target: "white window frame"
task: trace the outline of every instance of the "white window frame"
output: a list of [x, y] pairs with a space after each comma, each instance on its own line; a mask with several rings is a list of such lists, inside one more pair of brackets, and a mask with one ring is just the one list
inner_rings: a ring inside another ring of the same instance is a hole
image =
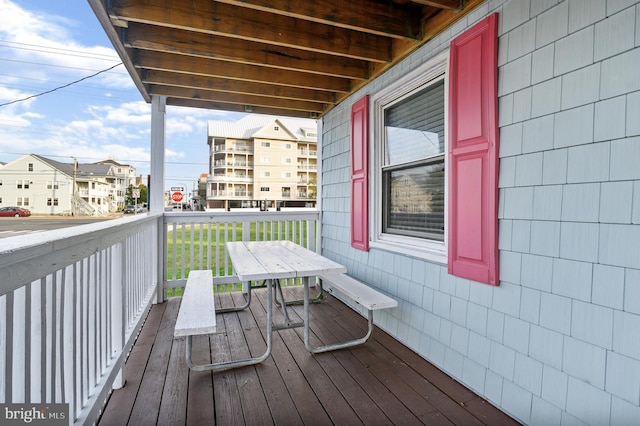
[[[380, 91], [370, 95], [371, 117], [369, 127], [371, 138], [369, 146], [370, 170], [370, 192], [371, 196], [369, 201], [370, 223], [370, 247], [386, 250], [445, 264], [447, 263], [448, 213], [448, 110], [448, 68], [449, 50], [441, 53]], [[445, 174], [445, 207], [444, 216], [445, 226], [443, 242], [418, 237], [383, 233], [383, 175], [382, 168], [384, 164], [384, 115], [385, 109], [398, 101], [411, 95], [431, 82], [444, 77], [445, 105], [445, 147], [444, 152]]]

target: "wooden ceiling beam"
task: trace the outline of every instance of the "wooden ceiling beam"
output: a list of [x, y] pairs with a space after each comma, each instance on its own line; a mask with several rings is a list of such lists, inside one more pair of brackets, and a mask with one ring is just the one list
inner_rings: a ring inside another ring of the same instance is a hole
[[274, 107], [289, 110], [300, 110], [320, 114], [326, 109], [326, 105], [318, 103], [285, 99], [272, 98], [256, 95], [242, 94], [223, 92], [201, 89], [188, 89], [168, 86], [152, 85], [148, 89], [150, 94], [170, 97], [174, 98], [195, 99], [209, 101], [222, 102], [232, 104], [247, 105], [251, 107]]
[[431, 6], [442, 9], [454, 10], [458, 10], [462, 9], [462, 5], [463, 1], [459, 0], [412, 0], [416, 3], [424, 5]]
[[134, 59], [134, 64], [137, 68], [164, 71], [169, 71], [186, 74], [226, 78], [237, 80], [271, 84], [334, 92], [349, 92], [351, 88], [350, 80], [327, 76], [313, 75], [302, 72], [282, 70], [277, 70], [251, 65], [223, 62], [202, 58], [168, 54], [161, 54], [145, 51], [139, 51]]
[[282, 116], [318, 119], [319, 117], [317, 113], [309, 113], [308, 111], [304, 111], [285, 109], [270, 107], [263, 107], [257, 106], [249, 108], [243, 105], [220, 102], [216, 102], [193, 99], [171, 98], [167, 98], [167, 105], [174, 106], [215, 110], [235, 112], [263, 114], [281, 116]]
[[148, 85], [157, 85], [174, 86], [183, 88], [213, 90], [220, 92], [226, 92], [240, 94], [258, 94], [267, 97], [315, 102], [330, 105], [335, 104], [335, 98], [334, 94], [330, 92], [267, 84], [227, 79], [227, 78], [208, 77], [176, 73], [163, 71], [145, 70], [141, 76], [143, 82]]
[[109, 17], [120, 21], [137, 22], [207, 33], [258, 42], [369, 61], [385, 63], [391, 60], [391, 40], [386, 37], [283, 16], [245, 8], [240, 16], [237, 7], [210, 0], [202, 1], [179, 2], [171, 0], [110, 0]]
[[[216, 0], [217, 2], [256, 10], [343, 28], [400, 39], [417, 40], [421, 33], [421, 17], [419, 8], [391, 3], [384, 3], [376, 1], [366, 0], [345, 1], [341, 0], [325, 0], [321, 2], [292, 0]], [[430, 3], [448, 3], [455, 2], [455, 0], [439, 0]]]
[[123, 44], [128, 47], [140, 49], [194, 56], [205, 58], [291, 70], [297, 70], [317, 74], [329, 75], [344, 78], [366, 80], [369, 76], [368, 62], [349, 58], [342, 58], [314, 52], [224, 37], [203, 33], [198, 33], [182, 30], [137, 23], [131, 23], [128, 29], [124, 30]]

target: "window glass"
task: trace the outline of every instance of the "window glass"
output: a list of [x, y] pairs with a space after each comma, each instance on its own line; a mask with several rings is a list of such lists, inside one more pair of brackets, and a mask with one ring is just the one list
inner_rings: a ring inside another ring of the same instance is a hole
[[445, 141], [444, 133], [445, 123], [444, 80], [441, 78], [420, 88], [384, 109], [384, 157], [382, 169], [383, 203], [383, 232], [393, 234], [414, 236], [444, 242], [444, 205], [445, 165], [444, 161]]

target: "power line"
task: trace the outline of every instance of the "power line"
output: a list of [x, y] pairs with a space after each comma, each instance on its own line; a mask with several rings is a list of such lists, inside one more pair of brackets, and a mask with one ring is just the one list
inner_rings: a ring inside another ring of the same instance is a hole
[[[56, 81], [23, 76], [21, 75], [8, 74], [0, 73], [0, 77], [8, 77], [9, 79], [13, 79], [30, 80], [30, 81], [47, 83], [64, 84], [63, 82]], [[104, 87], [102, 86], [87, 84], [89, 85], [78, 85], [81, 87], [92, 89], [97, 89], [104, 90]], [[130, 93], [133, 89], [121, 89], [109, 87], [109, 92], [125, 92]], [[0, 82], [6, 86], [20, 87], [19, 85], [11, 83], [3, 82], [5, 83]], [[93, 71], [92, 69], [88, 71]]]
[[96, 76], [102, 73], [109, 71], [114, 68], [123, 64], [119, 63], [115, 65], [103, 70], [99, 71], [98, 72], [67, 84], [55, 88], [41, 93], [29, 96], [25, 98], [12, 101], [6, 103], [0, 104], [0, 107], [24, 101], [50, 93], [68, 87], [72, 85], [88, 79]]
[[26, 64], [31, 65], [45, 66], [59, 68], [76, 70], [87, 71], [95, 71], [95, 70], [87, 68], [76, 67], [59, 65], [47, 63], [28, 61], [13, 59], [0, 58], [0, 61], [18, 63]]
[[[80, 50], [76, 50], [51, 46], [24, 43], [7, 40], [0, 40], [0, 46], [21, 50], [34, 51], [53, 54], [61, 54], [67, 56], [73, 54], [72, 56], [101, 60], [109, 60], [114, 61], [119, 59], [116, 54], [110, 55], [88, 52]], [[18, 46], [29, 46], [27, 47], [16, 47]], [[12, 45], [18, 45], [16, 46], [10, 46]]]

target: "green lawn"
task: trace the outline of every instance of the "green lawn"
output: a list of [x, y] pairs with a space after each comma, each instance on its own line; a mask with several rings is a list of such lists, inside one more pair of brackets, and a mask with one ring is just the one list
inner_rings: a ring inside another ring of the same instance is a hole
[[[167, 276], [169, 280], [186, 278], [191, 269], [211, 269], [214, 276], [224, 276], [232, 274], [231, 262], [225, 255], [224, 244], [228, 241], [243, 241], [242, 230], [243, 223], [225, 223], [219, 224], [213, 223], [211, 224], [187, 224], [183, 230], [182, 226], [178, 226], [175, 232], [171, 229], [167, 234], [168, 249]], [[250, 234], [248, 240], [253, 241], [271, 239], [272, 231], [278, 233], [276, 239], [288, 239], [293, 240], [294, 234], [298, 241], [301, 231], [305, 242], [307, 235], [307, 221], [290, 223], [285, 237], [284, 226], [282, 222], [263, 222], [250, 224]], [[220, 286], [219, 291], [233, 291], [242, 289], [240, 284], [229, 286]], [[176, 288], [174, 292], [170, 288], [168, 296], [181, 295], [181, 288]], [[211, 264], [207, 262], [211, 255]], [[174, 257], [176, 268], [174, 272]]]

